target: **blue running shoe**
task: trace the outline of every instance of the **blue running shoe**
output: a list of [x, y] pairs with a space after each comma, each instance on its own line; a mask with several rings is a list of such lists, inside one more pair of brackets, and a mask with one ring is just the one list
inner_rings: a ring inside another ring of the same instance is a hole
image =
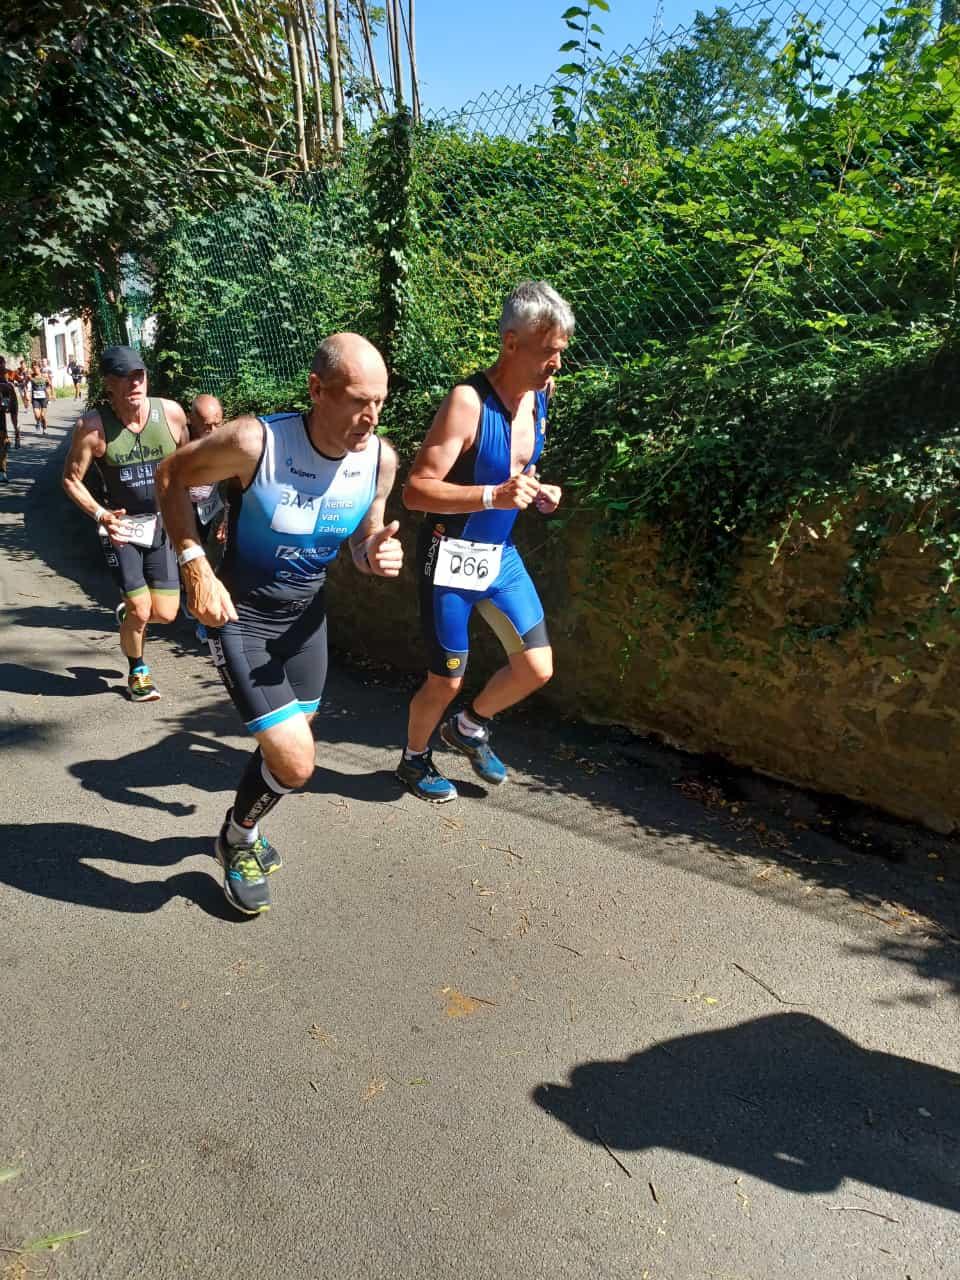
[[489, 744], [489, 734], [485, 732], [482, 737], [471, 737], [462, 733], [458, 727], [456, 714], [442, 724], [440, 731], [440, 735], [445, 744], [468, 757], [475, 773], [490, 786], [499, 786], [507, 780], [507, 768], [493, 751]]
[[396, 777], [417, 797], [435, 804], [445, 803], [457, 799], [458, 793], [454, 784], [440, 774], [432, 764], [432, 752], [429, 750], [410, 759], [402, 757], [396, 770]]

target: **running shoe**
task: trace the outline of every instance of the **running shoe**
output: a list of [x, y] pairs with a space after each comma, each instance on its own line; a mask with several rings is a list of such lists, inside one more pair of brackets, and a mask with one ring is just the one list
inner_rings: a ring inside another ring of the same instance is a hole
[[[252, 851], [265, 875], [269, 875], [279, 870], [283, 865], [280, 853], [264, 836], [260, 835], [256, 841], [243, 847]], [[232, 809], [227, 809], [219, 837], [225, 845], [229, 843], [227, 833]]]
[[224, 870], [223, 891], [226, 898], [239, 912], [248, 915], [258, 915], [268, 910], [271, 904], [271, 892], [261, 865], [256, 854], [257, 841], [253, 845], [243, 844], [232, 845], [227, 842], [223, 828], [215, 843], [215, 855]]
[[149, 670], [141, 669], [131, 673], [128, 679], [128, 687], [131, 699], [135, 702], [142, 702], [159, 700], [161, 695], [153, 680]]
[[457, 799], [458, 793], [454, 784], [440, 774], [433, 765], [432, 752], [428, 750], [409, 759], [405, 756], [401, 758], [396, 770], [396, 778], [417, 797], [435, 804], [445, 803]]
[[489, 734], [485, 731], [482, 737], [472, 737], [465, 734], [458, 727], [457, 716], [453, 715], [441, 725], [440, 736], [446, 745], [467, 756], [475, 773], [490, 786], [499, 786], [507, 780], [507, 769], [503, 762], [498, 758], [489, 745]]

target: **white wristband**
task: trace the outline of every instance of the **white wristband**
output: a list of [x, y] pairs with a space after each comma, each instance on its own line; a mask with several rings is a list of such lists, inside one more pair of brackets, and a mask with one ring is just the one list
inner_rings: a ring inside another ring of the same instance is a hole
[[177, 555], [177, 561], [178, 565], [183, 566], [198, 558], [202, 557], [206, 558], [206, 553], [203, 547], [199, 545], [194, 545], [189, 547]]
[[103, 516], [106, 512], [106, 509], [102, 506], [98, 505], [93, 515], [94, 522], [99, 525]]
[[482, 496], [482, 504], [484, 509], [492, 509], [494, 504], [495, 492], [495, 486], [491, 484], [483, 485]]

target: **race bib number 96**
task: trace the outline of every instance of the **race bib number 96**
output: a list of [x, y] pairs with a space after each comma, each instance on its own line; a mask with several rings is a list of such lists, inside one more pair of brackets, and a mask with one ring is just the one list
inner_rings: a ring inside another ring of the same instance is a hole
[[499, 574], [503, 550], [503, 544], [488, 544], [450, 538], [441, 538], [439, 544], [433, 582], [435, 586], [454, 587], [463, 590], [480, 592], [490, 587]]

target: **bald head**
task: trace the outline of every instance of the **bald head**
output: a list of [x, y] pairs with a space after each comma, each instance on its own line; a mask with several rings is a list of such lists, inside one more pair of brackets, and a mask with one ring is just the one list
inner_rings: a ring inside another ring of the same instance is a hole
[[221, 403], [215, 396], [208, 394], [201, 394], [195, 397], [190, 407], [189, 418], [190, 435], [192, 439], [199, 439], [208, 434], [223, 423], [224, 415]]
[[325, 386], [342, 385], [357, 378], [386, 377], [386, 368], [383, 359], [376, 347], [360, 334], [346, 332], [331, 335], [320, 344], [312, 362], [310, 372]]

